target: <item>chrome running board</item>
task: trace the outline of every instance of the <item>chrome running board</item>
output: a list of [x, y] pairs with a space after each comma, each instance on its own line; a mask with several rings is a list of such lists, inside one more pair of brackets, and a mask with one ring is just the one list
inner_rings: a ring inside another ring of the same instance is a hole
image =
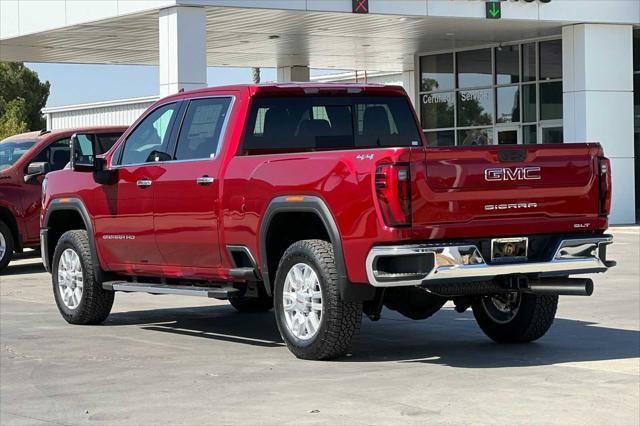
[[185, 285], [168, 285], [162, 284], [142, 283], [122, 281], [110, 281], [102, 284], [103, 289], [111, 291], [136, 292], [142, 292], [152, 294], [167, 294], [205, 297], [219, 299], [227, 299], [239, 295], [239, 290], [233, 287], [200, 287]]

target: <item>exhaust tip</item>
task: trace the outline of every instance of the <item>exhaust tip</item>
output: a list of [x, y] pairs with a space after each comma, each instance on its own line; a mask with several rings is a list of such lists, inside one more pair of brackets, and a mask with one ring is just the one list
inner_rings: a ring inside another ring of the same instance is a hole
[[529, 291], [535, 294], [556, 295], [589, 296], [593, 295], [594, 287], [593, 280], [588, 278], [562, 278], [558, 279], [546, 279], [530, 283]]
[[586, 296], [590, 296], [593, 294], [594, 288], [594, 284], [592, 279], [585, 279], [585, 294]]

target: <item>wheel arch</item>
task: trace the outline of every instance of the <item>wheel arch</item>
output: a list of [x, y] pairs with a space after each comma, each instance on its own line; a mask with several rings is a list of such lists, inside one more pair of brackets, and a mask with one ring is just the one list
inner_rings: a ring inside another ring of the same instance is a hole
[[[52, 258], [57, 242], [64, 232], [76, 229], [83, 229], [87, 231], [92, 256], [99, 264], [93, 229], [93, 225], [88, 212], [83, 202], [78, 198], [59, 198], [51, 201], [46, 211], [43, 221], [43, 228], [41, 231], [41, 248], [43, 261], [47, 270], [51, 272], [51, 266]], [[96, 274], [99, 280], [101, 268], [97, 264]]]
[[288, 228], [292, 228], [292, 233], [289, 238], [283, 239], [287, 246], [270, 253], [270, 240], [273, 236], [274, 228], [280, 226], [278, 222], [284, 218], [290, 219], [295, 215], [311, 225], [322, 224], [322, 229], [311, 229], [308, 234], [299, 234], [301, 239], [308, 239], [315, 238], [328, 240], [333, 246], [339, 278], [341, 288], [345, 286], [347, 281], [345, 264], [343, 255], [341, 238], [335, 221], [329, 209], [322, 199], [316, 196], [293, 197], [289, 196], [281, 196], [273, 199], [266, 210], [261, 223], [259, 232], [260, 244], [260, 265], [265, 289], [270, 296], [272, 292], [272, 288], [275, 277], [275, 268], [280, 260], [281, 256], [289, 245], [289, 241], [295, 236], [298, 229], [294, 224], [288, 223]]

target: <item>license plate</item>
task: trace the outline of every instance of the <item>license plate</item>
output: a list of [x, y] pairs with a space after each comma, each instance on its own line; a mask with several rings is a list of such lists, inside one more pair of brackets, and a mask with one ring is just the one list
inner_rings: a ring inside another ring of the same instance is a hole
[[528, 242], [528, 238], [524, 237], [518, 237], [516, 238], [507, 238], [493, 239], [491, 246], [491, 259], [493, 263], [527, 261]]

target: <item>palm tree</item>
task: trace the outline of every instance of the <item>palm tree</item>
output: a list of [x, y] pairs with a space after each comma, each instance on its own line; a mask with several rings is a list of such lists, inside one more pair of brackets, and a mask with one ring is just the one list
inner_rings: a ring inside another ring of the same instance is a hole
[[253, 67], [251, 68], [252, 76], [252, 80], [254, 84], [259, 84], [261, 79], [260, 68], [258, 67]]

